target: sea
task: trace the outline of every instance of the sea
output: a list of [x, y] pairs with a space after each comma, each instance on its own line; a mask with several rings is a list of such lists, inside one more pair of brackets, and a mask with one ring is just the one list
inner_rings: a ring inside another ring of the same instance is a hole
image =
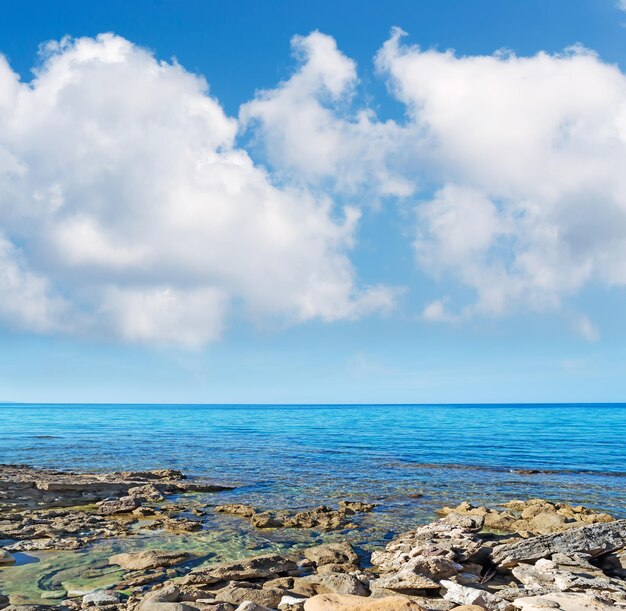
[[347, 538], [364, 549], [383, 545], [395, 535], [437, 517], [437, 509], [465, 502], [496, 507], [512, 499], [542, 498], [587, 506], [626, 518], [626, 404], [350, 405], [182, 405], [0, 404], [0, 462], [77, 471], [125, 471], [164, 468], [179, 469], [188, 475], [235, 486], [232, 491], [197, 496], [194, 501], [204, 508], [223, 503], [248, 503], [260, 509], [305, 509], [324, 504], [335, 508], [340, 500], [359, 500], [378, 504], [374, 512], [359, 517], [358, 528], [349, 532], [329, 533], [292, 529], [256, 530], [240, 517], [209, 512], [203, 531], [182, 537], [157, 532], [120, 541], [106, 541], [86, 555], [82, 566], [74, 553], [39, 554], [39, 564], [14, 568], [10, 580], [0, 572], [0, 587], [28, 589], [26, 583], [41, 581], [46, 566], [66, 566], [66, 580], [84, 582], [85, 566], [92, 567], [114, 551], [147, 548], [199, 548], [217, 561]]

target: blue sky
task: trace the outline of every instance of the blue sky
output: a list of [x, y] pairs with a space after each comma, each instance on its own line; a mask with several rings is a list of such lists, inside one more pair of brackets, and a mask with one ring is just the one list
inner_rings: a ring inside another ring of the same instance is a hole
[[431, 2], [115, 2], [13, 3], [3, 8], [0, 37], [0, 191], [0, 401], [342, 403], [622, 401], [625, 389], [626, 181], [626, 15], [613, 0], [510, 2]]

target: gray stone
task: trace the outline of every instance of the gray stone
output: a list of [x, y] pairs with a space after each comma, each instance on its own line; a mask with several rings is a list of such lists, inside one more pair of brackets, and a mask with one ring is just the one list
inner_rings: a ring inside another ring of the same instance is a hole
[[496, 564], [503, 567], [512, 567], [522, 562], [534, 561], [542, 558], [546, 558], [556, 553], [570, 554], [575, 553], [584, 553], [594, 557], [610, 552], [618, 550], [626, 546], [626, 520], [619, 520], [614, 522], [600, 523], [573, 529], [555, 534], [544, 535], [513, 543], [496, 546], [492, 553], [492, 561]]
[[123, 598], [119, 592], [111, 590], [98, 590], [85, 595], [82, 599], [83, 605], [88, 606], [102, 606], [120, 603]]

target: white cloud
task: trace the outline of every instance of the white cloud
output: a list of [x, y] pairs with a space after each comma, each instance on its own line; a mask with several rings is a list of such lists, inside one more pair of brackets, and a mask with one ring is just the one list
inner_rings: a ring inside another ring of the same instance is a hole
[[[243, 125], [252, 128], [267, 158], [274, 168], [292, 180], [325, 185], [340, 193], [364, 194], [369, 201], [385, 195], [408, 196], [414, 191], [413, 180], [402, 173], [403, 161], [414, 140], [407, 139], [407, 132], [393, 121], [381, 122], [370, 109], [365, 107], [353, 109], [351, 102], [358, 82], [355, 63], [340, 52], [333, 38], [319, 32], [314, 32], [306, 37], [296, 36], [292, 39], [292, 47], [300, 65], [293, 75], [273, 89], [258, 92], [254, 99], [241, 107], [240, 118]], [[400, 138], [405, 146], [400, 146]]]
[[626, 11], [626, 0], [617, 0], [616, 5], [619, 10]]
[[466, 317], [475, 313], [507, 313], [521, 308], [542, 309], [559, 307], [563, 299], [591, 282], [622, 286], [626, 284], [626, 142], [626, 78], [617, 67], [603, 63], [596, 55], [582, 48], [573, 48], [560, 55], [538, 54], [529, 58], [503, 53], [487, 56], [457, 57], [453, 52], [425, 51], [401, 43], [401, 32], [397, 31], [378, 53], [377, 66], [389, 79], [393, 94], [407, 106], [408, 128], [426, 141], [421, 148], [429, 150], [437, 193], [417, 209], [418, 227], [415, 245], [418, 261], [425, 270], [442, 276], [448, 274], [476, 292], [476, 302], [463, 305], [460, 313]]
[[[23, 84], [0, 55], [0, 227], [6, 236], [0, 244], [0, 314], [7, 323], [35, 331], [100, 334], [132, 341], [200, 345], [218, 337], [234, 304], [240, 304], [251, 318], [277, 318], [283, 321], [350, 318], [392, 306], [394, 292], [384, 287], [359, 288], [347, 253], [352, 246], [359, 213], [353, 209], [336, 209], [327, 198], [314, 196], [302, 187], [281, 188], [234, 143], [239, 126], [207, 92], [207, 83], [175, 63], [158, 62], [150, 53], [114, 34], [47, 44], [33, 82]], [[330, 74], [319, 76], [330, 95], [338, 96], [352, 77], [351, 63], [347, 60]], [[310, 59], [313, 73], [332, 56], [332, 49], [318, 49]]]

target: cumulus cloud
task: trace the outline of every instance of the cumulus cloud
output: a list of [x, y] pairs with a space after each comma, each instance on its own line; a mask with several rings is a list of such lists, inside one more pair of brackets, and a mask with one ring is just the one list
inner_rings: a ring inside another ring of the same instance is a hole
[[404, 174], [403, 169], [406, 157], [412, 146], [419, 143], [394, 121], [380, 122], [370, 108], [351, 104], [358, 82], [356, 64], [339, 51], [333, 38], [318, 31], [305, 37], [295, 36], [292, 40], [292, 47], [299, 66], [292, 76], [273, 89], [258, 92], [254, 99], [241, 107], [240, 118], [242, 125], [252, 130], [268, 161], [274, 168], [292, 180], [314, 185], [322, 185], [340, 194], [362, 194], [371, 202], [382, 196], [408, 196], [416, 189], [413, 180]]
[[426, 138], [435, 171], [436, 194], [417, 208], [416, 260], [427, 270], [441, 276], [448, 274], [476, 292], [476, 302], [464, 305], [460, 315], [467, 316], [477, 313], [506, 313], [521, 308], [542, 309], [559, 307], [563, 299], [591, 282], [623, 286], [626, 282], [626, 171], [626, 78], [616, 66], [605, 64], [593, 52], [577, 47], [555, 56], [541, 53], [531, 57], [518, 57], [510, 53], [460, 57], [449, 51], [424, 50], [402, 44], [402, 32], [396, 31], [377, 56], [377, 66], [389, 79], [392, 93], [406, 105], [410, 129]]
[[[380, 286], [360, 288], [347, 253], [352, 246], [359, 213], [356, 209], [336, 207], [329, 198], [313, 195], [303, 186], [281, 187], [236, 144], [238, 121], [226, 115], [216, 99], [209, 95], [207, 83], [175, 63], [159, 62], [148, 52], [117, 36], [108, 34], [47, 44], [32, 83], [23, 83], [0, 56], [0, 277], [0, 315], [5, 323], [32, 331], [98, 334], [134, 341], [199, 345], [218, 338], [234, 306], [255, 318], [296, 322], [310, 319], [337, 320], [392, 307], [394, 291]], [[332, 95], [340, 94], [345, 81], [329, 75], [323, 83]], [[347, 61], [345, 79], [351, 78]]]

